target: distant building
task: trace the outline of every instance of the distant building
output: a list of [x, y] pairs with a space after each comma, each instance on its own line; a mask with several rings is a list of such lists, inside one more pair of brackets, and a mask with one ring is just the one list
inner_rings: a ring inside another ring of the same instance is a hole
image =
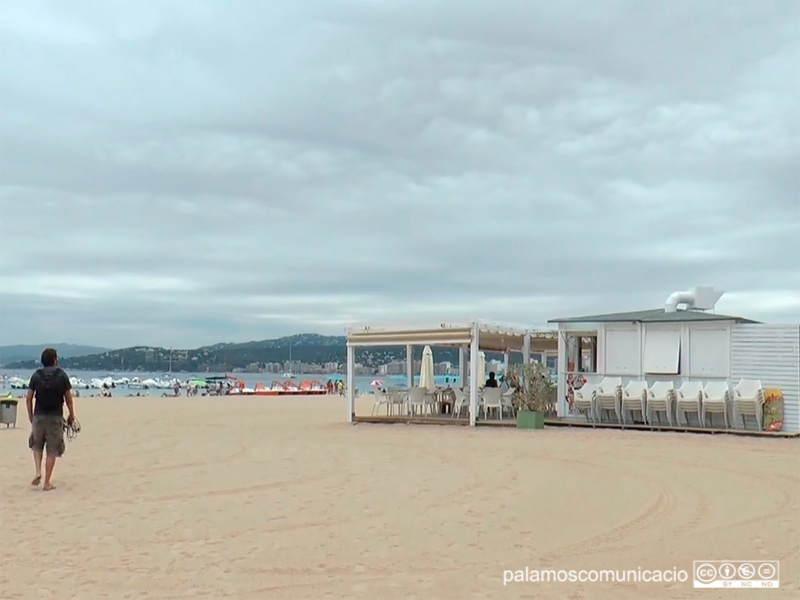
[[392, 362], [379, 366], [379, 374], [386, 376], [389, 375], [400, 375], [405, 374], [406, 370], [406, 366], [404, 361], [392, 361]]
[[434, 375], [446, 375], [450, 374], [450, 370], [451, 363], [447, 362], [434, 363]]
[[370, 375], [374, 373], [374, 369], [359, 363], [355, 365], [354, 375]]
[[486, 373], [490, 372], [501, 373], [505, 372], [505, 362], [497, 360], [492, 360], [487, 362], [486, 367]]

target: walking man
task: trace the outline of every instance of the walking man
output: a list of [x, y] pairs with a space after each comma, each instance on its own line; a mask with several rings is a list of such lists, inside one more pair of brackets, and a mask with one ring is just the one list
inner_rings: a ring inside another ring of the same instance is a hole
[[[65, 402], [68, 410], [68, 424], [76, 420], [69, 376], [58, 365], [58, 359], [56, 349], [48, 348], [42, 352], [41, 359], [42, 367], [31, 376], [26, 400], [28, 416], [33, 429], [29, 438], [29, 447], [33, 452], [35, 467], [35, 476], [30, 485], [38, 486], [42, 479], [42, 464], [43, 454], [46, 450], [45, 473], [43, 491], [54, 490], [51, 480], [56, 459], [62, 456], [65, 450], [63, 415], [63, 406]], [[36, 400], [34, 409], [34, 396]]]

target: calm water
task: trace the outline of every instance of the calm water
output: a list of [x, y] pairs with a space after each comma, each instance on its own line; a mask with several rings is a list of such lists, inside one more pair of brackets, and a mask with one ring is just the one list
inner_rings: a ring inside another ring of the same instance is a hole
[[[171, 375], [161, 372], [146, 373], [142, 372], [112, 372], [68, 370], [69, 376], [79, 378], [88, 382], [92, 379], [110, 377], [114, 379], [138, 377], [141, 381], [149, 378], [158, 379], [170, 379], [175, 378], [184, 381], [196, 378], [202, 379], [211, 376], [226, 375], [222, 373], [217, 374], [207, 373], [175, 373]], [[377, 379], [383, 382], [385, 386], [401, 386], [405, 384], [406, 380], [405, 376], [356, 376], [355, 381], [355, 387], [362, 391], [370, 388], [371, 382]], [[236, 373], [231, 376], [244, 381], [247, 387], [254, 388], [258, 382], [268, 385], [273, 381], [285, 381], [289, 379], [276, 374], [262, 373]], [[324, 384], [329, 378], [346, 380], [344, 375], [329, 375], [325, 374], [307, 375], [297, 374], [294, 381], [299, 383], [305, 380], [318, 381]], [[17, 377], [27, 380], [34, 371], [0, 369], [0, 376]], [[444, 385], [453, 384], [460, 379], [456, 376], [435, 376], [437, 385]], [[7, 382], [0, 382], [0, 387], [4, 392], [10, 389]], [[119, 393], [124, 394], [127, 389], [125, 385], [117, 387]], [[84, 390], [89, 394], [98, 392], [96, 390]], [[14, 390], [16, 394], [23, 390]], [[138, 389], [131, 392], [136, 393]]]

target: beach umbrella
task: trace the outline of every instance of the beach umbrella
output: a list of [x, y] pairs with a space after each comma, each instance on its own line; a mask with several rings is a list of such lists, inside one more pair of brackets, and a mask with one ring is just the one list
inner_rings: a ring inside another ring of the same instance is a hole
[[484, 387], [486, 379], [486, 360], [485, 353], [481, 351], [478, 354], [477, 375], [477, 379], [479, 387]]
[[432, 349], [428, 346], [425, 346], [423, 350], [422, 356], [420, 376], [419, 387], [432, 391], [436, 388], [434, 373], [434, 365]]
[[208, 383], [204, 380], [202, 379], [194, 379], [189, 381], [189, 386], [194, 387], [203, 388], [208, 387]]

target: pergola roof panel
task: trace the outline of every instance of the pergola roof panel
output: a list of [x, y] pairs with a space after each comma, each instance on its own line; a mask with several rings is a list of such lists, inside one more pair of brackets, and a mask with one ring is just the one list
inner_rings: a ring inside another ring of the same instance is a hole
[[479, 345], [481, 350], [498, 352], [515, 351], [522, 351], [526, 336], [531, 335], [531, 350], [538, 351], [557, 348], [557, 330], [537, 330], [506, 324], [476, 321], [468, 324], [448, 324], [444, 323], [430, 327], [397, 326], [393, 327], [380, 327], [370, 326], [348, 329], [347, 334], [348, 344], [352, 346], [374, 346], [419, 345], [457, 346], [471, 344], [473, 333], [476, 324], [479, 332]]

